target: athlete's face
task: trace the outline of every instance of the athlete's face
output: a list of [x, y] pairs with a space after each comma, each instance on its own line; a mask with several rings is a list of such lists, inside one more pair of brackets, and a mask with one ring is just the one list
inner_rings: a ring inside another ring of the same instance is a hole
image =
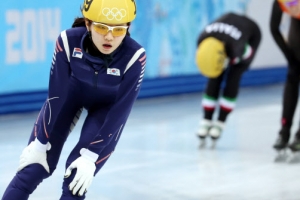
[[[99, 33], [99, 24], [95, 23], [91, 23], [91, 25], [87, 27], [91, 32], [93, 42], [99, 51], [104, 54], [109, 54], [111, 53], [118, 48], [122, 41], [126, 35], [126, 30], [123, 35], [115, 36], [116, 35], [112, 33], [112, 30], [110, 30], [104, 33]], [[106, 28], [110, 29], [116, 27], [127, 27], [127, 25], [125, 24], [112, 25], [108, 24], [102, 24], [102, 28]]]

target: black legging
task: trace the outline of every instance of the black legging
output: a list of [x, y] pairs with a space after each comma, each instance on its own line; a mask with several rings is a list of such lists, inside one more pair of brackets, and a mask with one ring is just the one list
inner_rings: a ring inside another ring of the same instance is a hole
[[[253, 51], [251, 56], [248, 59], [244, 60], [237, 64], [228, 66], [228, 67], [219, 77], [215, 78], [210, 78], [208, 81], [205, 92], [208, 96], [215, 98], [213, 99], [218, 99], [220, 94], [220, 90], [222, 85], [223, 80], [225, 79], [225, 83], [224, 88], [222, 95], [225, 97], [232, 99], [236, 99], [238, 95], [239, 87], [241, 78], [243, 73], [248, 69], [254, 58], [260, 42], [261, 38], [261, 34], [259, 30], [255, 32], [253, 33], [255, 33], [251, 39], [249, 40], [249, 44], [252, 48]], [[225, 121], [230, 111], [220, 109], [218, 119], [220, 121]], [[204, 110], [204, 118], [208, 119], [212, 119], [212, 116], [214, 111], [212, 110]]]
[[[242, 76], [243, 72], [247, 70], [253, 58], [253, 54], [250, 58], [238, 64], [230, 66], [222, 73], [219, 77], [211, 79], [208, 80], [207, 87], [205, 93], [209, 96], [215, 98], [213, 99], [218, 99], [219, 95], [220, 95], [220, 91], [223, 80], [224, 79], [226, 78], [225, 82], [225, 86], [223, 92], [223, 96], [227, 98], [231, 98], [233, 99], [237, 97], [239, 88], [240, 81]], [[225, 122], [228, 115], [231, 111], [227, 110], [219, 109], [218, 121], [220, 121]], [[211, 120], [213, 116], [214, 110], [208, 110], [204, 109], [204, 118], [207, 119]]]
[[229, 98], [236, 98], [238, 94], [239, 86], [242, 75], [249, 67], [252, 62], [254, 58], [261, 40], [261, 33], [259, 29], [253, 31], [253, 36], [249, 39], [248, 43], [251, 47], [253, 51], [251, 56], [248, 59], [244, 60], [237, 64], [228, 66], [228, 68], [218, 77], [209, 79], [207, 85], [205, 92], [207, 95], [212, 97], [216, 99], [219, 97], [220, 90], [222, 82], [226, 75], [225, 86], [223, 93], [223, 96], [225, 96]]
[[[216, 100], [219, 96], [222, 83], [225, 78], [226, 78], [223, 92], [223, 96], [225, 96], [229, 98], [236, 98], [238, 94], [239, 86], [240, 81], [243, 73], [248, 69], [251, 62], [251, 61], [244, 61], [236, 65], [229, 66], [219, 77], [215, 78], [210, 78], [208, 81], [205, 93], [209, 96], [215, 98]], [[252, 60], [252, 58], [249, 58], [249, 60]]]
[[288, 62], [288, 68], [286, 80], [284, 89], [283, 98], [282, 124], [282, 128], [288, 129], [289, 131], [291, 127], [298, 100], [299, 91], [300, 69], [300, 20], [294, 19], [296, 18], [291, 18], [291, 22], [290, 27], [288, 38], [288, 44], [294, 54], [293, 59]]

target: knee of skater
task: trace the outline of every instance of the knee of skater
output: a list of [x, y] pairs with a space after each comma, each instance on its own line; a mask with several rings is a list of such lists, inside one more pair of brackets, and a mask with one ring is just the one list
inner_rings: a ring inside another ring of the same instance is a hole
[[[47, 172], [44, 168], [44, 167], [39, 164], [31, 164], [24, 168], [16, 174], [14, 178], [11, 182], [9, 187], [7, 191], [14, 191], [9, 193], [16, 193], [12, 196], [19, 195], [30, 195], [44, 179], [48, 178], [51, 174]], [[14, 198], [17, 199], [24, 199], [22, 198]]]
[[56, 168], [56, 166], [52, 167], [53, 166], [49, 165], [49, 174], [42, 165], [38, 164], [32, 164], [32, 166], [34, 166], [36, 173], [37, 173], [43, 176], [44, 179], [50, 177], [52, 175]]
[[40, 184], [38, 183], [42, 181], [42, 180], [47, 178], [52, 175], [52, 174], [54, 170], [51, 170], [51, 167], [50, 169], [50, 173], [47, 172], [42, 165], [38, 164], [33, 164], [24, 168], [24, 169], [17, 173], [17, 174], [24, 182], [28, 182], [26, 181], [29, 180], [29, 182]]

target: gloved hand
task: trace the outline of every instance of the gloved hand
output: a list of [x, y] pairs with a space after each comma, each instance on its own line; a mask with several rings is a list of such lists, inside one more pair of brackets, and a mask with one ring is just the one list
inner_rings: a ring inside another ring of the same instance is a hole
[[71, 171], [75, 168], [77, 168], [77, 171], [75, 176], [71, 183], [69, 184], [69, 188], [72, 192], [73, 195], [76, 195], [77, 191], [79, 196], [82, 196], [87, 190], [91, 184], [93, 179], [96, 168], [96, 167], [95, 163], [98, 157], [98, 155], [88, 150], [89, 149], [82, 148], [80, 151], [81, 156], [71, 163], [71, 165], [66, 169], [65, 178], [67, 178], [71, 175]]
[[25, 167], [31, 164], [36, 163], [41, 164], [45, 169], [49, 174], [49, 167], [47, 161], [47, 156], [46, 151], [51, 149], [51, 146], [49, 142], [45, 145], [40, 142], [36, 137], [35, 140], [30, 143], [22, 152], [19, 163], [18, 171], [20, 171]]

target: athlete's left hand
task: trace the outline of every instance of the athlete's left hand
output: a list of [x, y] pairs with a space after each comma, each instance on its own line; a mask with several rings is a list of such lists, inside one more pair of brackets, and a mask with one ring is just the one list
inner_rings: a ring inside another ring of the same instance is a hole
[[81, 156], [71, 163], [71, 165], [66, 169], [65, 178], [67, 178], [70, 176], [73, 169], [77, 168], [77, 171], [75, 176], [71, 183], [69, 184], [69, 188], [72, 192], [73, 195], [76, 195], [77, 191], [79, 196], [82, 196], [87, 190], [91, 184], [93, 179], [96, 168], [96, 167], [95, 163], [98, 157], [98, 155], [84, 148], [82, 148], [80, 152]]

